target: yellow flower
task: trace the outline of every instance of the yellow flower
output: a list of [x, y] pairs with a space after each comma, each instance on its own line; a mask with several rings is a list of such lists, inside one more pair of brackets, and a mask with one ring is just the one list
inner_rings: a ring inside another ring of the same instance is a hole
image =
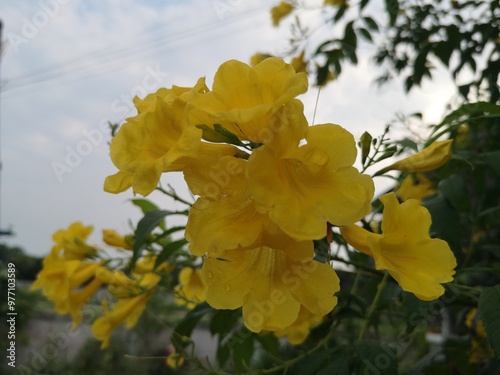
[[180, 367], [184, 364], [185, 360], [183, 356], [179, 353], [176, 353], [174, 348], [172, 352], [172, 353], [169, 354], [166, 359], [166, 364], [171, 368], [176, 369]]
[[217, 162], [212, 163], [208, 160], [195, 164], [191, 164], [185, 172], [186, 180], [192, 192], [201, 195], [191, 208], [186, 227], [185, 237], [190, 243], [190, 251], [193, 255], [202, 256], [207, 252], [212, 253], [228, 249], [233, 249], [239, 246], [248, 246], [256, 241], [262, 230], [264, 216], [256, 212], [255, 207], [251, 199], [247, 179], [245, 174], [247, 161], [229, 156], [224, 156]]
[[415, 199], [420, 203], [423, 198], [436, 193], [436, 189], [432, 181], [422, 174], [413, 174], [407, 176], [396, 190], [396, 194], [404, 201], [411, 199]]
[[[267, 144], [255, 150], [249, 159], [248, 166], [248, 175], [252, 195], [258, 211], [264, 213], [286, 233], [297, 240], [319, 239], [325, 237], [327, 221], [334, 225], [347, 225], [358, 221], [371, 210], [371, 202], [374, 192], [374, 184], [369, 176], [361, 174], [353, 166], [357, 153], [354, 138], [350, 133], [338, 125], [325, 124], [308, 127], [303, 117], [292, 116], [289, 123]], [[308, 144], [299, 146], [299, 142], [304, 137]]]
[[341, 233], [348, 243], [356, 249], [374, 258], [376, 268], [380, 270], [387, 270], [404, 290], [412, 293], [422, 300], [431, 300], [436, 299], [444, 293], [444, 287], [440, 284], [452, 281], [456, 264], [456, 260], [447, 243], [439, 239], [430, 239], [429, 230], [431, 223], [431, 217], [428, 211], [415, 200], [410, 199], [400, 205], [394, 193], [388, 193], [379, 198], [384, 205], [382, 224], [382, 234], [372, 233], [355, 225], [346, 226], [341, 229]]
[[131, 250], [133, 247], [132, 239], [128, 236], [123, 236], [118, 233], [112, 229], [104, 229], [102, 232], [103, 236], [103, 240], [107, 245], [116, 247], [124, 249]]
[[291, 64], [297, 73], [302, 72], [307, 73], [307, 62], [305, 59], [305, 50], [303, 50], [299, 56], [293, 58], [291, 62]]
[[276, 28], [279, 24], [282, 18], [286, 17], [288, 15], [294, 10], [294, 6], [292, 4], [282, 1], [279, 5], [275, 6], [271, 9], [271, 13], [273, 24]]
[[212, 118], [210, 123], [202, 123], [210, 127], [216, 123], [220, 124], [243, 140], [249, 140], [259, 143], [264, 143], [273, 127], [279, 126], [280, 118], [274, 118], [275, 113], [285, 104], [291, 101], [297, 96], [307, 91], [307, 75], [303, 73], [296, 73], [291, 65], [278, 58], [267, 58], [252, 68], [244, 63], [234, 60], [227, 61], [220, 66], [214, 77], [213, 90], [205, 94], [194, 94], [192, 100], [192, 104], [209, 114]]
[[108, 346], [112, 332], [121, 324], [125, 324], [125, 327], [129, 329], [135, 326], [145, 308], [147, 303], [154, 293], [156, 287], [161, 278], [160, 276], [152, 273], [138, 276], [135, 280], [129, 279], [119, 271], [111, 272], [110, 270], [98, 273], [98, 278], [113, 283], [109, 288], [112, 294], [119, 297], [117, 302], [113, 305], [113, 310], [109, 310], [105, 298], [102, 302], [103, 304], [104, 316], [98, 318], [92, 325], [92, 331], [98, 340], [102, 341], [102, 349]]
[[257, 65], [264, 60], [268, 58], [273, 57], [272, 55], [264, 53], [256, 53], [250, 57], [250, 65], [253, 67]]
[[443, 141], [436, 141], [421, 151], [397, 162], [383, 169], [384, 171], [393, 170], [398, 170], [404, 172], [426, 172], [434, 170], [442, 166], [451, 158], [452, 152], [452, 144], [453, 140], [447, 140]]
[[108, 285], [108, 291], [114, 296], [118, 298], [127, 298], [135, 296], [141, 293], [142, 291], [141, 287], [138, 285], [137, 281], [130, 278], [121, 271], [119, 270], [112, 271], [104, 267], [100, 267], [96, 272], [96, 278], [104, 284]]
[[202, 78], [193, 88], [186, 88], [174, 87], [170, 89], [162, 88], [155, 93], [149, 95], [143, 100], [135, 98], [134, 102], [139, 112], [137, 116], [127, 119], [126, 123], [121, 127], [111, 143], [110, 154], [112, 160], [119, 172], [105, 179], [104, 190], [111, 193], [119, 193], [132, 187], [134, 192], [145, 196], [151, 193], [156, 187], [163, 172], [182, 170], [186, 158], [195, 155], [199, 147], [202, 132], [194, 126], [197, 122], [187, 110], [187, 103], [190, 99], [193, 92], [204, 93], [208, 90]]
[[471, 339], [471, 346], [469, 360], [470, 363], [479, 363], [484, 361], [494, 356], [494, 352], [488, 344], [486, 331], [482, 320], [476, 320], [477, 310], [476, 308], [470, 310], [466, 317], [465, 323], [467, 327], [471, 328], [475, 332]]
[[199, 269], [195, 270], [189, 267], [187, 267], [182, 269], [179, 275], [179, 284], [174, 289], [174, 302], [181, 306], [185, 306], [189, 309], [193, 309], [196, 305], [205, 301], [205, 285], [201, 277]]
[[74, 222], [66, 229], [60, 229], [53, 234], [52, 238], [55, 244], [52, 250], [58, 252], [62, 250], [63, 256], [67, 259], [83, 259], [94, 254], [97, 250], [93, 247], [84, 243], [93, 230], [93, 226], [85, 226], [80, 222]]
[[114, 304], [112, 312], [109, 310], [107, 306], [106, 300], [103, 300], [103, 308], [105, 312], [104, 316], [98, 318], [93, 324], [91, 330], [95, 337], [102, 342], [101, 348], [106, 348], [109, 344], [112, 332], [122, 323], [129, 329], [136, 325], [146, 306], [147, 302], [150, 298], [152, 294], [148, 293], [146, 294], [142, 294], [131, 298], [119, 299], [118, 302]]
[[254, 332], [283, 330], [291, 325], [297, 320], [301, 306], [305, 307], [314, 314], [323, 316], [334, 308], [338, 300], [334, 295], [339, 289], [339, 280], [334, 270], [328, 265], [313, 260], [312, 242], [307, 247], [303, 248], [301, 252], [291, 253], [285, 249], [281, 250], [264, 246], [256, 248], [229, 250], [218, 256], [205, 258], [202, 270], [202, 277], [207, 286], [206, 295], [207, 302], [216, 309], [236, 309], [243, 306], [243, 316], [244, 322], [248, 329]]
[[297, 319], [288, 327], [282, 330], [277, 330], [274, 332], [276, 336], [280, 337], [287, 336], [287, 341], [294, 345], [299, 345], [303, 343], [309, 334], [310, 330], [315, 326], [319, 324], [323, 319], [323, 315], [317, 315], [313, 314], [308, 310], [305, 307], [301, 306]]
[[74, 259], [68, 260], [62, 256], [55, 250], [43, 260], [43, 266], [31, 288], [36, 289], [42, 288], [42, 292], [50, 301], [54, 303], [57, 313], [62, 315], [70, 313], [73, 318], [75, 327], [82, 321], [81, 309], [91, 298], [103, 283], [94, 279], [96, 271], [101, 267], [101, 263], [94, 263], [86, 262]]

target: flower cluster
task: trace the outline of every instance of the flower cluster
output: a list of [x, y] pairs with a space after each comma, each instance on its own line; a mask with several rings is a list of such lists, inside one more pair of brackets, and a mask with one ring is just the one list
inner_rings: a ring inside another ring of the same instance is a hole
[[[377, 268], [388, 270], [403, 288], [423, 299], [437, 298], [444, 291], [440, 284], [452, 280], [454, 259], [446, 242], [429, 238], [430, 215], [413, 199], [400, 205], [394, 195], [380, 198], [386, 206], [382, 235], [368, 234], [354, 224], [371, 211], [374, 188], [372, 178], [353, 167], [357, 154], [354, 136], [339, 125], [329, 123], [310, 126], [305, 118], [303, 104], [297, 97], [308, 90], [307, 76], [277, 58], [268, 58], [251, 67], [234, 59], [222, 64], [215, 75], [211, 90], [201, 77], [193, 88], [163, 88], [143, 99], [134, 99], [139, 114], [127, 120], [111, 143], [111, 159], [120, 171], [106, 179], [104, 189], [115, 194], [131, 188], [136, 193], [147, 195], [154, 190], [163, 172], [182, 171], [191, 192], [198, 197], [189, 212], [185, 234], [191, 254], [204, 258], [201, 270], [184, 269], [176, 293], [178, 301], [188, 296], [192, 304], [205, 300], [216, 309], [242, 309], [244, 323], [252, 332], [271, 331], [280, 336], [287, 335], [291, 342], [298, 343], [304, 340], [311, 326], [316, 324], [335, 307], [340, 286], [339, 279], [330, 264], [315, 260], [313, 241], [326, 237], [328, 226], [337, 226], [352, 246], [374, 258]], [[426, 160], [415, 156], [403, 166], [412, 165], [416, 157], [420, 170]], [[425, 270], [430, 255], [434, 267]]]
[[[94, 246], [87, 244], [86, 240], [93, 230], [93, 226], [84, 226], [79, 222], [74, 222], [66, 229], [59, 230], [53, 235], [54, 245], [50, 254], [44, 259], [43, 268], [32, 285], [33, 289], [42, 289], [43, 293], [55, 306], [57, 312], [62, 315], [69, 314], [73, 317], [73, 329], [82, 322], [84, 306], [90, 303], [92, 299], [100, 289], [107, 287], [107, 296], [103, 296], [102, 301], [103, 316], [96, 319], [92, 325], [92, 331], [95, 337], [102, 341], [102, 347], [108, 346], [112, 332], [122, 323], [128, 328], [134, 327], [145, 308], [147, 302], [155, 292], [157, 285], [161, 279], [161, 272], [169, 269], [169, 265], [165, 263], [155, 266], [155, 256], [145, 256], [137, 261], [132, 272], [128, 276], [121, 270], [110, 270], [109, 260], [99, 259], [99, 250]], [[112, 246], [118, 246], [123, 249], [130, 249], [130, 237], [121, 236], [113, 230], [103, 230], [103, 241]], [[113, 307], [108, 305], [108, 300], [114, 300]]]

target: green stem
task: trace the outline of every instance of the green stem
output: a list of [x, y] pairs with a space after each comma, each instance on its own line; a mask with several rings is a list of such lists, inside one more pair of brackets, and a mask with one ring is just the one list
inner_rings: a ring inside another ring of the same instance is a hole
[[168, 191], [159, 186], [155, 189], [170, 197], [177, 201], [192, 207], [193, 203], [187, 201], [180, 197], [172, 190], [173, 191]]
[[379, 299], [382, 294], [383, 289], [384, 289], [388, 279], [389, 275], [388, 273], [385, 273], [384, 276], [378, 285], [377, 290], [377, 292], [371, 305], [367, 316], [363, 326], [358, 337], [358, 340], [362, 340], [364, 337], [369, 327], [375, 311], [377, 307]]

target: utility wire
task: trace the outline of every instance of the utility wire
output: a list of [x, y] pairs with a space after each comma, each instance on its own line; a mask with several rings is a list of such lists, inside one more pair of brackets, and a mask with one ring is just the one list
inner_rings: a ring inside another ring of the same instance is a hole
[[[204, 33], [208, 31], [220, 28], [229, 24], [240, 22], [242, 18], [247, 18], [251, 15], [255, 14], [264, 8], [260, 7], [235, 16], [222, 23], [222, 21], [213, 22], [191, 30], [186, 30], [133, 47], [124, 49], [106, 50], [97, 51], [88, 55], [86, 59], [73, 59], [68, 62], [31, 75], [13, 79], [9, 81], [3, 91], [6, 92], [22, 88], [27, 87], [54, 79], [97, 68], [111, 64], [118, 63], [122, 68], [126, 68], [123, 62], [123, 57], [129, 57], [144, 51], [153, 50], [163, 47], [168, 41], [178, 41]], [[106, 61], [102, 61], [98, 64], [89, 65], [93, 60], [89, 58], [99, 57], [112, 58]], [[78, 62], [72, 66], [68, 67], [71, 62]], [[234, 35], [234, 33], [229, 33], [228, 36]], [[27, 80], [29, 82], [22, 82]]]

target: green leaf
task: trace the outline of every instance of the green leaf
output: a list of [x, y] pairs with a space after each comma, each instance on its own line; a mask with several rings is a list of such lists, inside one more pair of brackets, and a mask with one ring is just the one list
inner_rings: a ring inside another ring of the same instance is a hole
[[361, 0], [360, 5], [360, 10], [363, 10], [367, 4], [368, 4], [369, 0]]
[[188, 312], [182, 321], [175, 327], [174, 331], [171, 336], [172, 343], [176, 348], [179, 352], [188, 345], [192, 342], [190, 338], [193, 331], [196, 326], [203, 316], [213, 310], [206, 302], [197, 306], [192, 310]]
[[363, 38], [368, 41], [371, 42], [373, 41], [371, 34], [367, 29], [360, 27], [358, 30], [358, 31]]
[[500, 151], [495, 151], [491, 152], [487, 152], [480, 154], [480, 158], [492, 169], [499, 175], [500, 175]]
[[224, 336], [230, 332], [241, 317], [241, 312], [239, 308], [235, 310], [217, 310], [211, 319], [209, 327], [210, 331], [213, 335], [218, 334]]
[[187, 244], [187, 240], [183, 238], [182, 239], [174, 241], [171, 242], [163, 246], [163, 248], [159, 255], [156, 258], [154, 267], [155, 269], [165, 261], [169, 258], [168, 257], [180, 249], [186, 244]]
[[328, 350], [320, 350], [308, 355], [301, 359], [290, 369], [289, 374], [292, 375], [316, 375], [322, 364], [328, 356]]
[[158, 206], [152, 202], [146, 199], [139, 198], [137, 199], [131, 199], [131, 202], [142, 210], [143, 213], [145, 214], [150, 211], [156, 210], [160, 210]]
[[135, 237], [134, 244], [133, 253], [130, 264], [129, 269], [133, 269], [137, 260], [140, 256], [141, 251], [144, 245], [149, 234], [157, 227], [158, 227], [165, 217], [172, 213], [171, 211], [161, 210], [154, 210], [146, 212], [144, 216], [138, 223], [135, 233]]
[[428, 209], [432, 218], [432, 224], [430, 230], [431, 237], [437, 237], [457, 246], [462, 234], [462, 230], [460, 224], [460, 219], [455, 209], [450, 204], [442, 194], [438, 194], [432, 198], [423, 201], [422, 205]]
[[363, 19], [368, 28], [369, 29], [373, 31], [378, 31], [379, 29], [377, 22], [372, 18], [370, 17], [363, 17]]
[[389, 15], [390, 25], [394, 27], [399, 11], [399, 1], [397, 0], [385, 0], [387, 14]]
[[250, 362], [253, 355], [254, 349], [254, 344], [255, 336], [253, 333], [247, 332], [247, 334], [244, 338], [242, 335], [238, 341], [234, 341], [230, 349], [232, 352], [232, 356], [234, 360], [234, 365], [236, 370], [240, 373], [247, 373], [250, 366]]
[[260, 334], [256, 336], [256, 338], [258, 342], [266, 352], [270, 354], [275, 357], [279, 357], [279, 342], [277, 337], [272, 333], [267, 333], [269, 334]]
[[345, 13], [347, 9], [347, 6], [345, 5], [341, 6], [340, 6], [338, 10], [333, 19], [334, 21], [335, 22], [341, 19]]
[[333, 375], [331, 374], [340, 375], [350, 375], [349, 362], [349, 354], [342, 351], [341, 351], [329, 356], [334, 357], [333, 361], [328, 364], [319, 371], [314, 375]]
[[391, 348], [384, 344], [372, 341], [360, 341], [355, 344], [355, 349], [360, 361], [358, 361], [361, 366], [358, 370], [357, 374], [367, 374], [371, 373], [389, 375], [398, 375], [398, 367], [396, 359], [396, 353]]
[[197, 124], [196, 127], [202, 130], [202, 138], [207, 141], [217, 143], [230, 143], [228, 138], [211, 128], [206, 125], [202, 124]]
[[493, 287], [487, 287], [482, 290], [479, 300], [478, 310], [484, 324], [488, 339], [496, 357], [500, 359], [500, 284]]
[[346, 27], [344, 33], [343, 43], [343, 47], [346, 52], [346, 54], [352, 61], [352, 59], [351, 55], [355, 54], [356, 49], [357, 45], [357, 37], [353, 27], [353, 20], [346, 25]]
[[457, 212], [468, 212], [470, 209], [470, 200], [467, 193], [464, 178], [462, 175], [456, 174], [445, 179], [440, 181], [438, 188], [443, 195], [451, 204]]
[[237, 145], [242, 145], [242, 144], [239, 138], [233, 133], [219, 124], [214, 124], [214, 129], [215, 131], [230, 141], [226, 143], [229, 143]]
[[367, 158], [369, 154], [371, 148], [372, 142], [373, 137], [367, 132], [365, 131], [362, 135], [359, 142], [360, 147], [362, 152], [361, 156], [362, 160], [362, 165], [364, 165]]

